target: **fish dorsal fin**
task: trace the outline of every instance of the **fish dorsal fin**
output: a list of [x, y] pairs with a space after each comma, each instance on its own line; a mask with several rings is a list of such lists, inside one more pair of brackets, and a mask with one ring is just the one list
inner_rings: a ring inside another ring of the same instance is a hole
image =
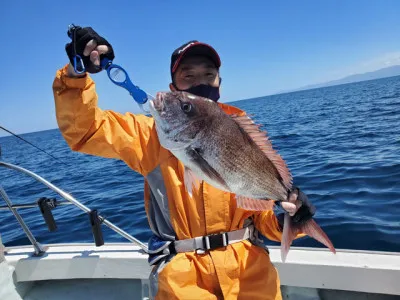
[[231, 115], [232, 119], [243, 129], [254, 142], [264, 153], [267, 157], [273, 164], [277, 170], [282, 179], [283, 183], [287, 189], [290, 189], [292, 185], [292, 176], [285, 162], [282, 158], [273, 148], [271, 141], [268, 139], [267, 132], [260, 130], [260, 125], [255, 124], [253, 120], [249, 116], [245, 115], [240, 116], [236, 115]]

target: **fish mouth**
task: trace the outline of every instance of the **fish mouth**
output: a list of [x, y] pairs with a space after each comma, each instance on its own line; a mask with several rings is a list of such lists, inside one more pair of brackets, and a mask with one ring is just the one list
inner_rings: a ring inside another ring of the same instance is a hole
[[160, 114], [163, 111], [164, 107], [164, 101], [166, 94], [167, 93], [162, 92], [158, 92], [153, 100], [150, 100], [150, 107], [152, 108]]

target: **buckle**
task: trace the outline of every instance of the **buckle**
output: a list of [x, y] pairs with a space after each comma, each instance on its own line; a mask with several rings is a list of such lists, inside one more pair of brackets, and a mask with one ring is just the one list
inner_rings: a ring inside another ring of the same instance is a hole
[[213, 250], [218, 248], [225, 247], [227, 246], [229, 242], [227, 233], [223, 233], [221, 234], [213, 234], [206, 236], [203, 237], [203, 241], [204, 247], [206, 250]]

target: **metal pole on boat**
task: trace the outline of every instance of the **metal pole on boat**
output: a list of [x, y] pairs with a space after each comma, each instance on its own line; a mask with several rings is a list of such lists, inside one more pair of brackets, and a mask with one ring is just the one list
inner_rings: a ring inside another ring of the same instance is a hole
[[[90, 209], [78, 201], [73, 197], [46, 180], [40, 176], [30, 171], [18, 166], [0, 161], [0, 166], [2, 166], [19, 171], [28, 175], [32, 177], [57, 193], [65, 199], [69, 201], [76, 206], [87, 213], [91, 212], [91, 209]], [[138, 240], [123, 230], [107, 220], [103, 217], [99, 216], [105, 225], [121, 235], [130, 241], [136, 244], [146, 252], [148, 252], [148, 247], [143, 243]]]
[[23, 230], [32, 244], [35, 250], [35, 255], [39, 256], [46, 252], [45, 251], [42, 245], [38, 242], [37, 242], [35, 238], [17, 211], [12, 205], [12, 203], [2, 186], [0, 184], [0, 194], [7, 204], [9, 208], [9, 209], [14, 215], [21, 226]]
[[[29, 204], [26, 204], [12, 205], [13, 208], [18, 209], [34, 208], [38, 207], [38, 203], [33, 203]], [[71, 203], [67, 201], [63, 202], [57, 202], [57, 206], [68, 205], [72, 205], [72, 203]], [[9, 207], [7, 206], [0, 206], [0, 210], [9, 210]]]
[[4, 257], [5, 248], [2, 242], [2, 239], [0, 234], [0, 265], [4, 260], [5, 262], [5, 255]]

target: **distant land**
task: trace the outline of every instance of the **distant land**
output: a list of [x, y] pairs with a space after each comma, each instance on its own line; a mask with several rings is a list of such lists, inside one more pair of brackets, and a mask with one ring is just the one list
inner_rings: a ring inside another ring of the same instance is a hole
[[309, 85], [299, 88], [291, 90], [284, 92], [292, 92], [311, 89], [326, 87], [331, 86], [344, 84], [364, 81], [378, 79], [387, 77], [391, 77], [400, 75], [400, 65], [392, 66], [365, 73], [351, 75], [344, 78], [323, 83], [317, 84]]

